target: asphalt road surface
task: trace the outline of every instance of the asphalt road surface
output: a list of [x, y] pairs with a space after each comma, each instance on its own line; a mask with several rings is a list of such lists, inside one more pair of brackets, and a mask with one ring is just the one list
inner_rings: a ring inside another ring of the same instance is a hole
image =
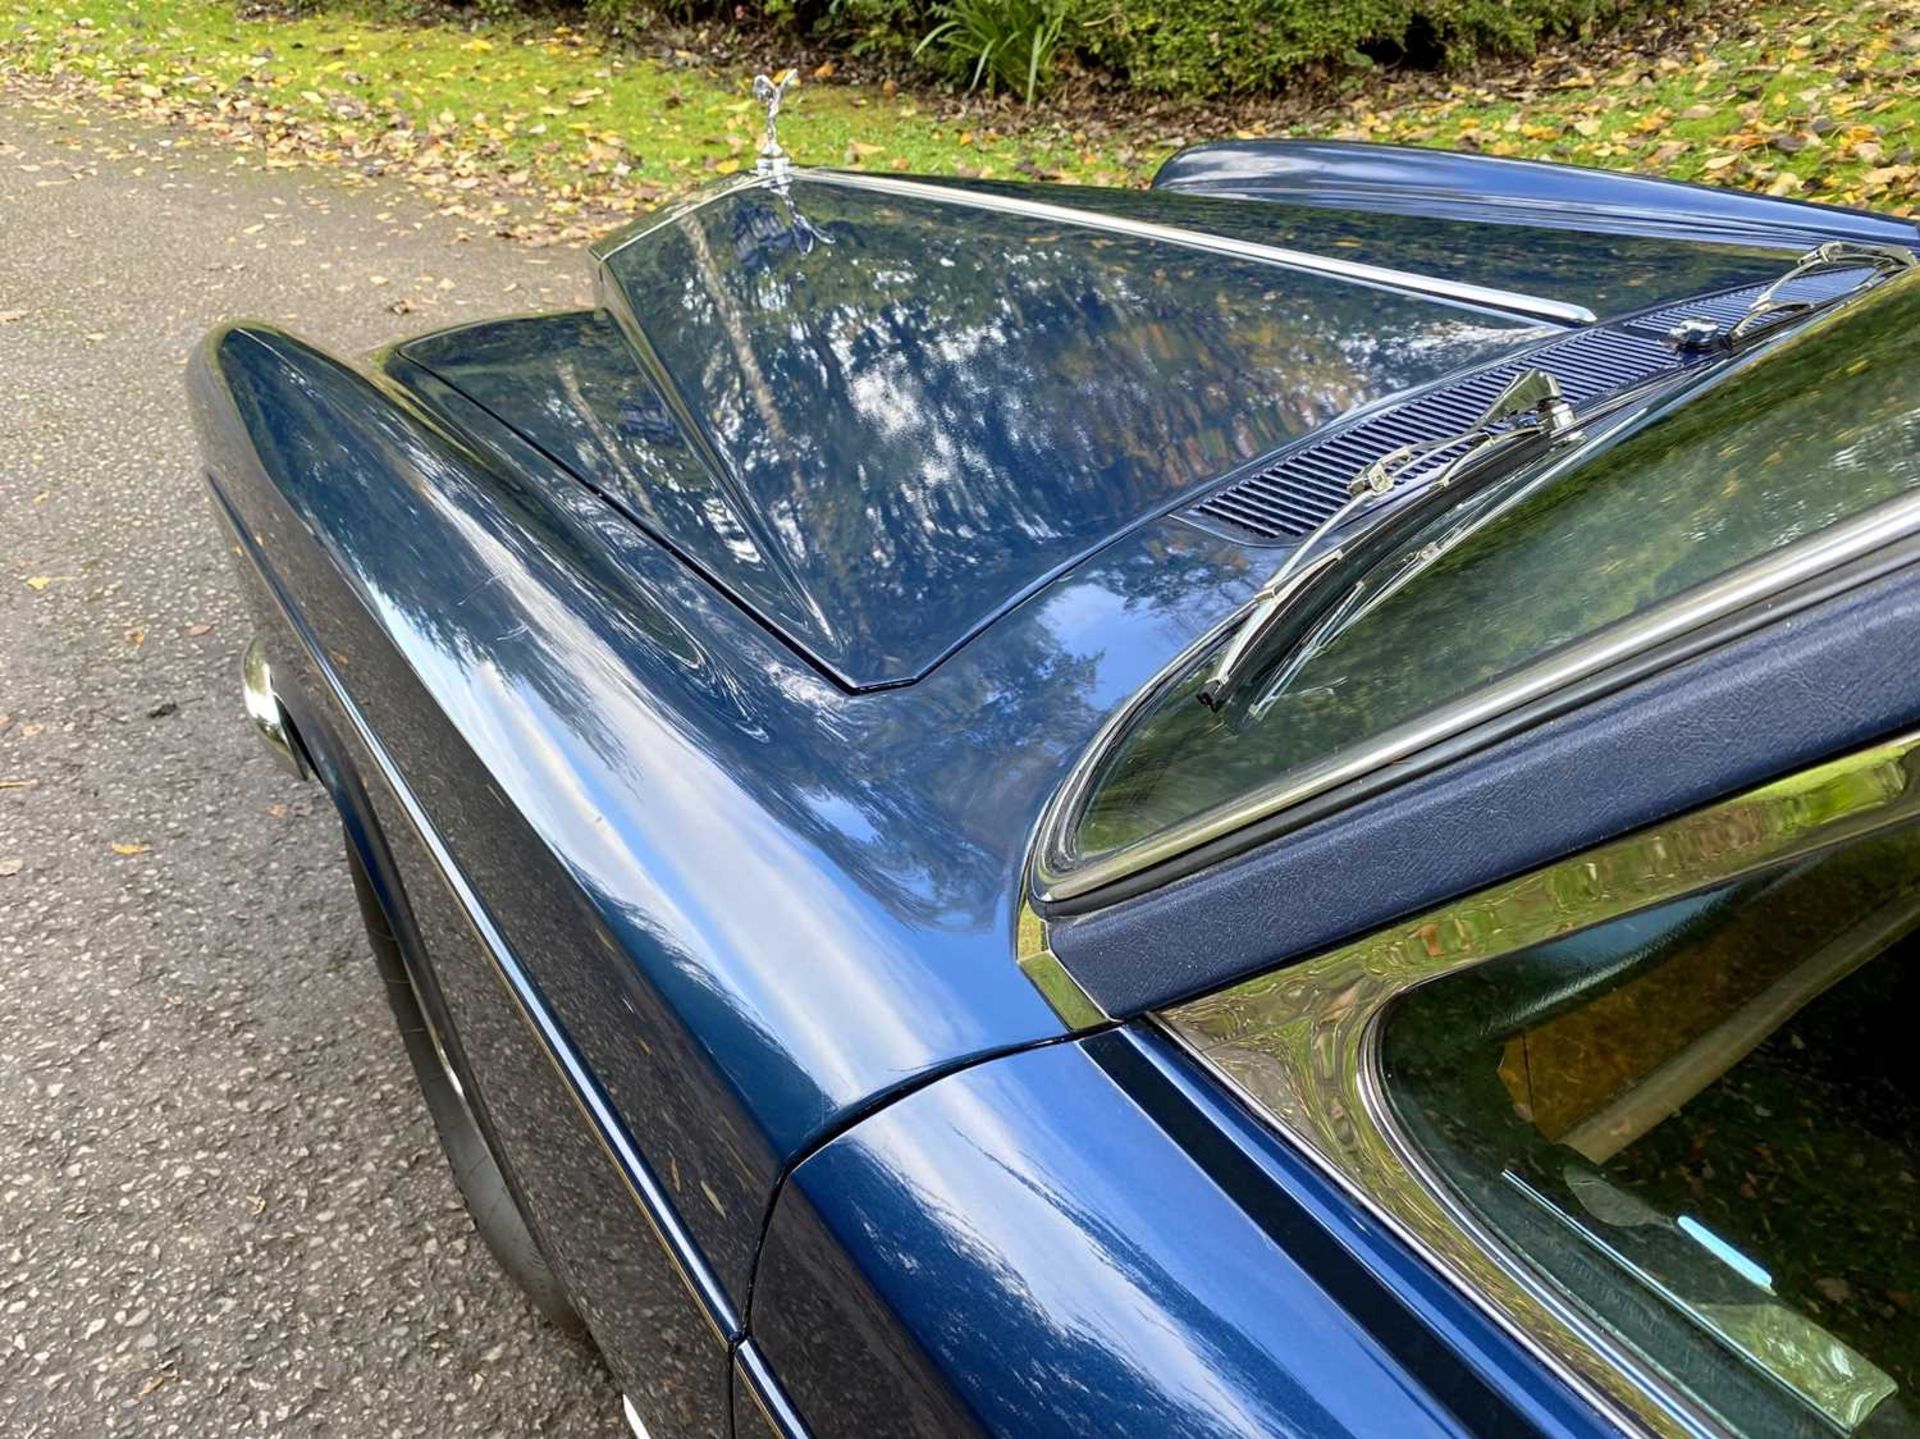
[[618, 1396], [593, 1355], [545, 1326], [494, 1266], [460, 1208], [364, 950], [334, 822], [317, 792], [280, 775], [239, 716], [236, 664], [248, 627], [198, 481], [180, 378], [190, 347], [222, 317], [267, 317], [349, 355], [444, 322], [578, 301], [588, 286], [584, 256], [514, 247], [475, 222], [437, 216], [409, 196], [306, 171], [236, 167], [233, 151], [176, 147], [165, 134], [97, 114], [82, 121], [0, 88], [0, 1434], [37, 1434], [620, 1435]]

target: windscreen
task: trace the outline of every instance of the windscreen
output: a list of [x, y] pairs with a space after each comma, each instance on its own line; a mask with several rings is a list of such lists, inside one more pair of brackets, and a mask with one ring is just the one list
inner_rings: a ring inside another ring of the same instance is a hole
[[1248, 686], [1247, 700], [1217, 714], [1196, 699], [1214, 657], [1204, 654], [1134, 721], [1102, 763], [1071, 827], [1067, 852], [1075, 862], [1113, 854], [1334, 762], [1344, 753], [1511, 676], [1571, 645], [1920, 486], [1920, 278], [1889, 283], [1825, 322], [1815, 322], [1478, 528], [1429, 565], [1418, 562], [1461, 518], [1444, 512], [1360, 585], [1352, 620], [1320, 638], [1311, 653], [1285, 655]]

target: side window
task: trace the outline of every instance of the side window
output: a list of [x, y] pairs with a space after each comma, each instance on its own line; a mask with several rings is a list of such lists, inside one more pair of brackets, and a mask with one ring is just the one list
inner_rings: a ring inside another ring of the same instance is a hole
[[1729, 1426], [1749, 1435], [1920, 1434], [1920, 951], [1920, 830], [1882, 835], [1516, 953], [1413, 991], [1384, 1018], [1381, 1061], [1387, 1098], [1412, 1144], [1482, 1225], [1620, 1341]]
[[1665, 1432], [1691, 1426], [1752, 1436], [1920, 1435], [1920, 739], [1909, 738], [1844, 759], [1557, 864], [1356, 943], [1161, 1014], [1170, 1030], [1438, 1265], [1598, 1399]]

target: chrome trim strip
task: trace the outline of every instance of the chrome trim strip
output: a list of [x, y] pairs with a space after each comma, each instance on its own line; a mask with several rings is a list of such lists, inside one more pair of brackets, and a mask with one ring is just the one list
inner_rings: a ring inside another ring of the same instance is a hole
[[1295, 249], [1235, 239], [1198, 230], [1100, 213], [1070, 206], [985, 191], [965, 190], [923, 179], [896, 178], [843, 171], [800, 168], [792, 176], [815, 183], [1004, 214], [1120, 234], [1335, 277], [1347, 281], [1570, 326], [1596, 324], [1598, 316], [1586, 306], [1331, 257]]
[[698, 192], [666, 205], [643, 220], [634, 222], [630, 233], [615, 232], [589, 247], [589, 255], [602, 265], [630, 245], [702, 208], [743, 190], [765, 187], [766, 180], [747, 172], [720, 183], [710, 190]]
[[1394, 1119], [1384, 1086], [1379, 1052], [1383, 1018], [1395, 999], [1417, 986], [1529, 947], [1920, 816], [1920, 735], [1907, 735], [1628, 836], [1410, 920], [1320, 957], [1278, 970], [1154, 1016], [1209, 1071], [1264, 1115], [1335, 1181], [1548, 1363], [1604, 1408], [1660, 1435], [1717, 1434], [1718, 1424], [1660, 1381], [1480, 1224], [1425, 1161]]
[[273, 689], [271, 669], [260, 638], [256, 636], [249, 641], [241, 659], [243, 705], [257, 733], [272, 752], [280, 766], [299, 780], [307, 780], [311, 774], [293, 736], [293, 729]]
[[803, 1419], [787, 1397], [768, 1361], [754, 1341], [748, 1337], [736, 1346], [734, 1370], [737, 1382], [744, 1382], [749, 1397], [772, 1431], [781, 1439], [808, 1439], [809, 1432]]
[[669, 1261], [719, 1341], [730, 1344], [743, 1330], [725, 1290], [700, 1251], [562, 1025], [516, 957], [390, 755], [346, 689], [331, 660], [292, 605], [278, 577], [224, 490], [208, 475], [217, 513], [233, 534], [326, 685], [337, 708], [373, 760], [424, 847], [437, 866], [509, 992], [666, 1253]]
[[1023, 902], [1016, 928], [1016, 961], [1022, 971], [1069, 1030], [1078, 1033], [1108, 1025], [1113, 1020], [1083, 987], [1050, 948], [1047, 922], [1028, 904]]
[[1108, 722], [1062, 786], [1043, 823], [1034, 865], [1036, 897], [1043, 903], [1077, 897], [1197, 848], [1344, 784], [1368, 775], [1747, 608], [1920, 531], [1920, 491], [1883, 504], [1746, 565], [1650, 611], [1614, 624], [1494, 684], [1258, 789], [1229, 804], [1176, 825], [1134, 845], [1079, 863], [1070, 862], [1065, 846], [1094, 776], [1121, 732], [1158, 696], [1168, 679], [1186, 673], [1222, 631], [1212, 630]]

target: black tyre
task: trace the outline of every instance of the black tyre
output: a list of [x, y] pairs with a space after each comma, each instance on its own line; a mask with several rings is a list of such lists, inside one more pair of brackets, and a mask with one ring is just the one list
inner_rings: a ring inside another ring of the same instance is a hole
[[549, 1321], [574, 1336], [584, 1333], [584, 1327], [530, 1229], [479, 1114], [467, 1096], [474, 1091], [454, 1044], [441, 1039], [447, 1028], [443, 1015], [430, 1024], [427, 1009], [440, 1010], [437, 994], [422, 994], [430, 979], [416, 986], [390, 921], [351, 843], [346, 852], [362, 917], [388, 1001], [460, 1193], [479, 1234], [502, 1267]]

